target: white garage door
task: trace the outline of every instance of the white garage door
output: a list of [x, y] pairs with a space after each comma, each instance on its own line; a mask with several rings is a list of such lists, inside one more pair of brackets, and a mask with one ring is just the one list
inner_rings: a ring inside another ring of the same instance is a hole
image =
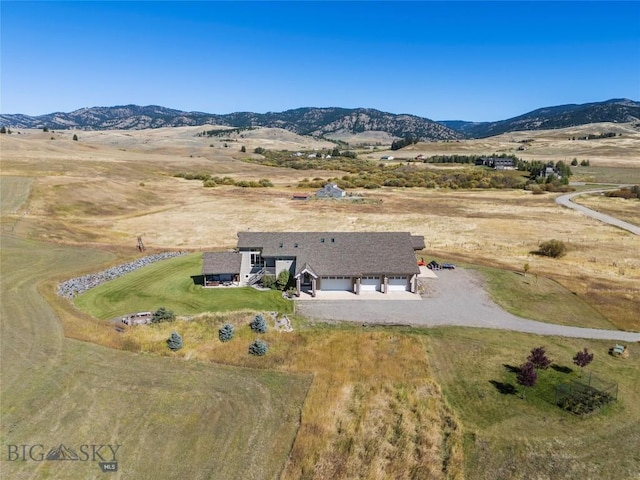
[[392, 276], [388, 278], [388, 291], [406, 291], [408, 288], [408, 281], [407, 277], [399, 276]]
[[320, 290], [331, 291], [350, 291], [352, 287], [351, 277], [322, 277], [320, 284]]
[[367, 277], [362, 277], [361, 282], [361, 291], [380, 291], [380, 277], [373, 277], [369, 276]]

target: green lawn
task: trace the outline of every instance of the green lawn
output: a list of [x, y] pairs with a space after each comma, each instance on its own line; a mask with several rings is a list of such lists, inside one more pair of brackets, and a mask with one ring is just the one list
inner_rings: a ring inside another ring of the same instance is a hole
[[206, 312], [232, 311], [246, 309], [260, 311], [277, 311], [290, 314], [293, 310], [293, 302], [284, 300], [279, 291], [261, 291], [251, 288], [213, 288], [205, 289], [195, 283], [192, 277], [201, 275], [202, 254], [192, 254], [155, 263], [92, 289], [76, 297], [75, 304], [81, 310], [99, 319], [109, 319], [128, 313], [140, 311], [153, 311], [162, 306], [174, 311], [178, 315], [188, 315]]

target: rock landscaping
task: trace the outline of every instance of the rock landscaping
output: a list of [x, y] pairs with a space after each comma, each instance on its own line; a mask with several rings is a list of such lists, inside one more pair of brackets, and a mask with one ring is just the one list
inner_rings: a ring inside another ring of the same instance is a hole
[[127, 263], [116, 266], [100, 272], [70, 279], [62, 283], [58, 286], [57, 293], [60, 296], [68, 299], [72, 299], [77, 295], [106, 282], [112, 280], [155, 262], [175, 257], [185, 255], [185, 252], [165, 252], [157, 254], [146, 256]]

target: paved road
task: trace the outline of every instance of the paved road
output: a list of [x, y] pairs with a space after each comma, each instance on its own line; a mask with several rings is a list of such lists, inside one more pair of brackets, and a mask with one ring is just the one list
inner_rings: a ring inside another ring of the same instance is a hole
[[[556, 198], [556, 203], [561, 205], [578, 211], [590, 217], [609, 224], [626, 230], [640, 236], [640, 227], [635, 225], [618, 219], [612, 216], [595, 211], [584, 206], [574, 203], [571, 199], [580, 195], [596, 193], [601, 193], [609, 189], [599, 189], [580, 192], [576, 192], [560, 196]], [[620, 185], [615, 188], [621, 188], [625, 185]]]
[[421, 301], [391, 300], [317, 300], [296, 302], [296, 312], [313, 319], [328, 321], [350, 321], [362, 323], [415, 325], [430, 327], [447, 325], [501, 329], [545, 335], [612, 340], [624, 342], [640, 342], [640, 333], [564, 326], [524, 319], [504, 311], [491, 300], [483, 287], [480, 275], [472, 271], [461, 269], [450, 271], [440, 271], [438, 279], [427, 280], [428, 290]]

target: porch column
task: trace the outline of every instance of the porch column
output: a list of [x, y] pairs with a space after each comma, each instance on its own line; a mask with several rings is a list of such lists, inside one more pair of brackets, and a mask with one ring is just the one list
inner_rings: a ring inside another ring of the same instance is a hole
[[316, 278], [312, 277], [312, 297], [315, 297], [316, 295]]
[[362, 278], [358, 277], [356, 279], [356, 295], [359, 295], [360, 293], [361, 279]]
[[296, 279], [296, 284], [297, 296], [300, 296], [301, 292], [301, 276], [298, 276]]
[[384, 276], [383, 283], [383, 293], [386, 294], [388, 293], [388, 278], [385, 274]]
[[414, 275], [411, 280], [410, 283], [410, 289], [411, 293], [416, 293], [417, 285], [417, 275]]

